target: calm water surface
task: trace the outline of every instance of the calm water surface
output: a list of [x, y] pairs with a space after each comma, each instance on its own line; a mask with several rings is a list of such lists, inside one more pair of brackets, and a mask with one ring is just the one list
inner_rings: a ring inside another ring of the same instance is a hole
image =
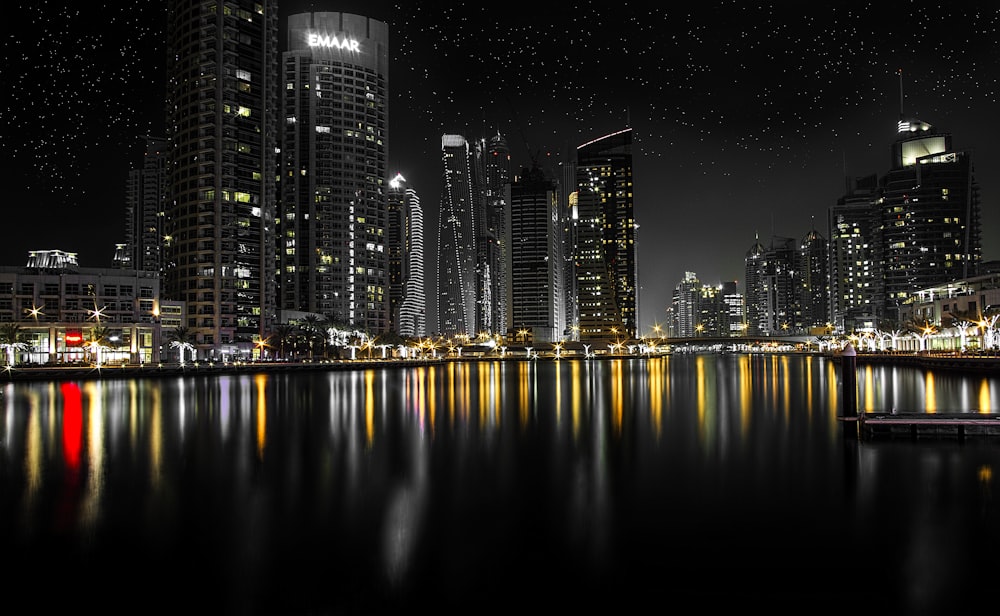
[[[1000, 437], [862, 442], [843, 436], [840, 361], [817, 356], [682, 355], [655, 359], [448, 363], [370, 370], [6, 384], [0, 397], [0, 547], [6, 563], [5, 599], [27, 612], [96, 609], [104, 613], [357, 614], [431, 610], [443, 613], [495, 613], [535, 609], [628, 612], [757, 608], [799, 613], [836, 609], [886, 613], [955, 613], [993, 599], [1000, 566], [1000, 510], [997, 506]], [[858, 369], [858, 407], [864, 410], [914, 412], [1000, 412], [1000, 378], [929, 373], [919, 369], [863, 366]]]

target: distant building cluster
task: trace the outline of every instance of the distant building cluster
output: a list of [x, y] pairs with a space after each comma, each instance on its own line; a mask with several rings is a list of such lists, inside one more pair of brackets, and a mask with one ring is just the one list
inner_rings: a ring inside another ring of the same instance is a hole
[[675, 288], [667, 331], [677, 337], [845, 333], [876, 330], [918, 330], [931, 324], [940, 327], [962, 319], [978, 323], [1000, 303], [993, 300], [991, 264], [982, 263], [980, 195], [970, 152], [953, 149], [951, 134], [936, 131], [930, 124], [913, 119], [901, 119], [892, 149], [892, 168], [883, 176], [872, 175], [851, 180], [844, 195], [829, 210], [827, 236], [812, 228], [802, 239], [773, 236], [766, 244], [757, 239], [746, 254], [743, 316], [733, 314], [714, 299], [713, 287], [699, 286], [696, 275], [690, 272]]

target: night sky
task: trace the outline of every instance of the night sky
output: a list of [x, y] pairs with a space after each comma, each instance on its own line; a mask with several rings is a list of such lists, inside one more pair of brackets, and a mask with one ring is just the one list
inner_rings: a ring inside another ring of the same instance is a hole
[[[952, 134], [955, 149], [972, 151], [983, 202], [983, 258], [1000, 259], [1000, 157], [995, 146], [1000, 58], [1000, 4], [990, 1], [951, 3], [853, 3], [846, 5], [724, 2], [660, 3], [650, 9], [647, 2], [474, 3], [283, 2], [280, 12], [341, 11], [367, 15], [390, 23], [390, 176], [400, 171], [419, 193], [428, 220], [426, 245], [432, 252], [436, 239], [441, 134], [458, 133], [473, 138], [499, 129], [512, 147], [514, 171], [530, 164], [532, 157], [558, 164], [582, 143], [630, 125], [634, 131], [636, 219], [639, 224], [640, 322], [644, 332], [664, 321], [672, 290], [688, 270], [706, 284], [743, 280], [743, 257], [758, 235], [801, 238], [814, 228], [827, 238], [826, 210], [845, 192], [845, 178], [887, 172], [900, 111]], [[0, 232], [0, 265], [23, 265], [30, 249], [59, 249], [77, 252], [83, 267], [109, 267], [116, 242], [123, 241], [124, 187], [128, 169], [140, 162], [145, 134], [163, 134], [165, 2], [18, 2], [6, 7], [3, 43], [0, 153], [3, 157], [5, 216]], [[428, 281], [433, 282], [433, 261], [428, 260]]]

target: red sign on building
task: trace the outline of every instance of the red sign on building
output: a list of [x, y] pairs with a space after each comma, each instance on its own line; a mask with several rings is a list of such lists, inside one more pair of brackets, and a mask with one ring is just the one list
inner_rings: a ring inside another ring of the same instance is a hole
[[65, 343], [67, 347], [80, 347], [83, 343], [83, 335], [81, 330], [71, 330], [67, 329], [65, 333]]

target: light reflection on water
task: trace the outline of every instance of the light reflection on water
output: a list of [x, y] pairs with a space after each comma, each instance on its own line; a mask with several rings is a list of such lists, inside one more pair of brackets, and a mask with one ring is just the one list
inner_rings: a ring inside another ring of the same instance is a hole
[[[93, 593], [95, 586], [118, 606], [137, 608], [152, 583], [163, 612], [174, 611], [195, 594], [191, 579], [213, 580], [199, 585], [200, 606], [219, 612], [295, 613], [368, 612], [414, 605], [453, 606], [488, 601], [500, 608], [526, 599], [591, 607], [611, 598], [620, 606], [651, 599], [673, 601], [726, 587], [758, 597], [858, 601], [909, 608], [948, 598], [960, 570], [967, 581], [980, 551], [993, 553], [998, 544], [992, 483], [999, 452], [991, 443], [856, 443], [843, 438], [838, 417], [843, 402], [837, 362], [819, 356], [695, 355], [637, 360], [462, 362], [363, 370], [5, 385], [0, 403], [2, 415], [2, 552], [24, 564], [13, 585], [45, 596], [45, 579], [28, 572], [72, 569], [63, 587]], [[919, 412], [996, 412], [997, 379], [879, 366], [859, 367], [857, 399], [861, 410]], [[845, 588], [833, 578], [856, 570], [843, 563], [845, 541], [863, 551], [856, 559], [890, 571], [881, 589]], [[767, 586], [761, 561], [782, 575], [780, 587]]]

